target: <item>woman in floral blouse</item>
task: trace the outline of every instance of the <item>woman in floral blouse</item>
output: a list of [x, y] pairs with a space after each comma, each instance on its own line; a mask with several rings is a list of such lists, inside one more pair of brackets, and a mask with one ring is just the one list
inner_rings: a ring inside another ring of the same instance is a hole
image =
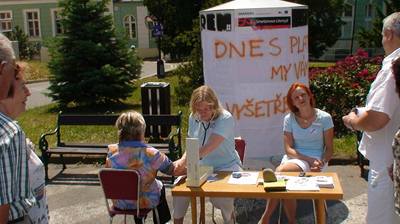
[[[399, 215], [400, 217], [400, 129], [395, 135], [393, 143], [393, 149], [394, 161], [393, 172], [394, 190], [395, 210], [398, 216]], [[394, 61], [392, 67], [396, 82], [396, 89], [400, 98], [400, 57]]]
[[[120, 115], [116, 122], [116, 126], [118, 130], [119, 140], [119, 144], [112, 144], [108, 146], [108, 153], [106, 161], [106, 167], [121, 169], [133, 169], [138, 171], [141, 177], [140, 208], [156, 208], [158, 212], [161, 224], [169, 221], [171, 217], [168, 205], [165, 196], [165, 190], [162, 182], [156, 179], [157, 172], [160, 171], [165, 174], [178, 176], [185, 172], [185, 168], [179, 167], [176, 162], [172, 162], [166, 155], [154, 148], [145, 144], [144, 137], [146, 125], [143, 117], [139, 112], [131, 111]], [[118, 200], [113, 202], [118, 209], [136, 209], [136, 202], [128, 200]]]

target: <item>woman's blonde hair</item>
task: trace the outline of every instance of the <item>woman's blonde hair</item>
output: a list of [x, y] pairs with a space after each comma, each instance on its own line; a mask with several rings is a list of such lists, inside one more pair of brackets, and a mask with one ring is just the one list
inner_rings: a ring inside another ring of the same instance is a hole
[[201, 102], [206, 102], [212, 107], [213, 113], [213, 119], [216, 119], [222, 113], [223, 109], [219, 102], [219, 101], [216, 94], [213, 89], [208, 86], [204, 85], [203, 85], [194, 90], [191, 96], [190, 105], [191, 112], [196, 115], [196, 107], [195, 109], [196, 104], [197, 104]]
[[144, 135], [146, 127], [145, 121], [142, 115], [139, 113], [135, 111], [129, 111], [131, 112], [126, 112], [121, 114], [118, 118], [115, 125], [118, 130], [119, 139], [120, 143], [121, 141], [138, 140], [142, 140], [142, 136]]

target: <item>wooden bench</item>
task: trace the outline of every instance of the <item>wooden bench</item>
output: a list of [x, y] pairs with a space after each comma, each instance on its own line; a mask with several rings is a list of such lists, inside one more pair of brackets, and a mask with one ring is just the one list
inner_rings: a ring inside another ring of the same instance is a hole
[[[119, 115], [88, 115], [66, 114], [60, 112], [58, 115], [56, 128], [51, 132], [42, 134], [39, 141], [39, 147], [42, 153], [42, 158], [45, 168], [45, 176], [48, 181], [48, 166], [50, 157], [54, 154], [59, 154], [63, 165], [63, 170], [66, 169], [64, 158], [64, 154], [81, 155], [107, 155], [107, 144], [90, 143], [86, 144], [64, 142], [62, 139], [62, 133], [66, 126], [100, 126], [98, 125], [114, 126]], [[146, 123], [146, 131], [145, 136], [148, 143], [150, 145], [167, 155], [173, 161], [181, 157], [182, 153], [181, 140], [181, 125], [182, 113], [180, 112], [176, 115], [143, 115]], [[50, 147], [46, 138], [53, 135], [56, 135], [56, 147]]]

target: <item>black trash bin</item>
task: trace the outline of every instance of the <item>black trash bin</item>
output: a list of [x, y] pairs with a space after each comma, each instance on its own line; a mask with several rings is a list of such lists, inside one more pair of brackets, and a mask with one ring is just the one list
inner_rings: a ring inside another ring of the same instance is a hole
[[[169, 83], [163, 82], [148, 82], [141, 85], [142, 110], [142, 114], [154, 115], [167, 114], [171, 114], [170, 95], [170, 87]], [[171, 130], [171, 126], [150, 126], [146, 128], [146, 132], [154, 133], [151, 136], [157, 136], [157, 132], [161, 138], [167, 138]]]

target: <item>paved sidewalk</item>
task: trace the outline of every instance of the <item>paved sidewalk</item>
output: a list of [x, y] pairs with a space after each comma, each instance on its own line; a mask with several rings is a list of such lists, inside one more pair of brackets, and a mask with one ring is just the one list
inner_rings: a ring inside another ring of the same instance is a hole
[[[97, 177], [97, 172], [101, 166], [76, 164], [78, 165], [68, 165], [66, 170], [61, 174], [57, 175], [47, 186], [50, 214], [50, 223], [62, 224], [85, 223], [95, 223], [104, 224], [109, 222], [103, 195]], [[328, 166], [327, 172], [338, 172], [344, 191], [344, 200], [340, 201], [328, 201], [328, 218], [327, 223], [335, 224], [338, 223], [357, 224], [364, 223], [366, 212], [366, 192], [367, 184], [365, 180], [359, 176], [359, 170], [357, 166], [352, 165], [336, 166]], [[263, 211], [265, 204], [264, 200], [253, 200], [237, 199], [235, 203], [237, 223], [257, 223]], [[313, 223], [313, 217], [311, 201], [300, 201], [298, 204], [298, 211], [297, 213], [298, 223]], [[61, 170], [61, 166], [49, 164], [50, 179]], [[206, 199], [206, 223], [212, 223], [211, 218], [211, 205]], [[167, 188], [167, 199], [172, 211], [172, 201], [170, 188]], [[190, 223], [191, 218], [190, 207], [185, 218], [185, 223]], [[223, 223], [222, 218], [219, 211], [217, 211], [216, 219], [217, 223]], [[114, 223], [123, 223], [123, 217], [118, 217], [114, 219]], [[151, 214], [145, 223], [152, 223]], [[134, 223], [132, 219], [128, 217], [129, 223]]]

